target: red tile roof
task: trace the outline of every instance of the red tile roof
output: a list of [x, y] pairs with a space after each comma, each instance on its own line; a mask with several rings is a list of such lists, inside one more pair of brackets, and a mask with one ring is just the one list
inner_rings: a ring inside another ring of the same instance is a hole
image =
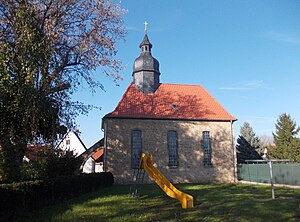
[[238, 119], [228, 113], [202, 86], [177, 84], [161, 84], [154, 94], [143, 94], [137, 89], [133, 83], [131, 83], [114, 111], [106, 115], [105, 117], [114, 118], [144, 118], [167, 119], [179, 119], [202, 120], [211, 120], [234, 121]]
[[35, 160], [42, 156], [43, 156], [44, 152], [45, 152], [50, 149], [50, 147], [46, 145], [30, 145], [32, 146], [27, 146], [25, 152], [25, 156], [30, 160]]
[[103, 148], [99, 150], [92, 155], [92, 157], [95, 161], [96, 160], [101, 157], [104, 153], [104, 149]]

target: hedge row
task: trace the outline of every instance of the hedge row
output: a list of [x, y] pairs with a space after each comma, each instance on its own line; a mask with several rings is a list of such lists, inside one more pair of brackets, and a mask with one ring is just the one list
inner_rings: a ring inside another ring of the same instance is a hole
[[0, 184], [0, 221], [13, 221], [17, 217], [21, 215], [25, 212], [29, 212], [40, 209], [46, 206], [54, 204], [97, 189], [106, 186], [111, 186], [114, 181], [112, 173], [98, 173], [96, 174], [84, 174], [73, 176], [68, 176], [45, 180], [28, 181], [24, 182], [8, 184]]

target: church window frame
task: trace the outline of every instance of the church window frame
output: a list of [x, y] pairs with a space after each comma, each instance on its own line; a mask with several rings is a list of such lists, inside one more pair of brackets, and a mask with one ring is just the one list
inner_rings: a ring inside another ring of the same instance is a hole
[[178, 147], [178, 135], [177, 131], [171, 130], [167, 132], [167, 138], [168, 156], [168, 166], [171, 168], [178, 168], [179, 164]]
[[212, 157], [211, 140], [210, 131], [203, 131], [202, 134], [202, 144], [204, 155], [204, 166], [210, 168], [212, 167], [212, 160], [211, 162]]
[[138, 169], [142, 153], [142, 131], [139, 129], [135, 129], [131, 131], [131, 168], [134, 169]]

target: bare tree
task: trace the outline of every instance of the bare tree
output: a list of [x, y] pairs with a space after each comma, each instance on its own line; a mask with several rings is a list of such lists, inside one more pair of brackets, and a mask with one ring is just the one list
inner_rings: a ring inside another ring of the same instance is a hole
[[273, 146], [274, 144], [274, 139], [272, 135], [262, 135], [260, 136], [259, 136], [261, 147], [266, 148], [264, 147]]

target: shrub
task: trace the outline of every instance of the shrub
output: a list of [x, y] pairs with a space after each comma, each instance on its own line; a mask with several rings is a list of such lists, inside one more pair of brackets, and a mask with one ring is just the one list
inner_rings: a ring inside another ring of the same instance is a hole
[[0, 221], [10, 221], [26, 212], [37, 210], [49, 205], [51, 205], [82, 194], [93, 191], [101, 187], [112, 185], [114, 181], [112, 173], [98, 173], [96, 174], [84, 174], [59, 177], [51, 179], [30, 181], [8, 184], [4, 184], [0, 185], [0, 194], [1, 198], [0, 203]]
[[80, 158], [76, 158], [76, 156], [72, 151], [59, 149], [50, 148], [46, 149], [42, 149], [38, 151], [35, 151], [35, 158], [33, 158], [28, 162], [24, 162], [22, 168], [22, 173], [23, 179], [40, 179], [53, 178], [58, 176], [62, 176], [73, 175], [75, 171], [76, 171], [82, 160]]

